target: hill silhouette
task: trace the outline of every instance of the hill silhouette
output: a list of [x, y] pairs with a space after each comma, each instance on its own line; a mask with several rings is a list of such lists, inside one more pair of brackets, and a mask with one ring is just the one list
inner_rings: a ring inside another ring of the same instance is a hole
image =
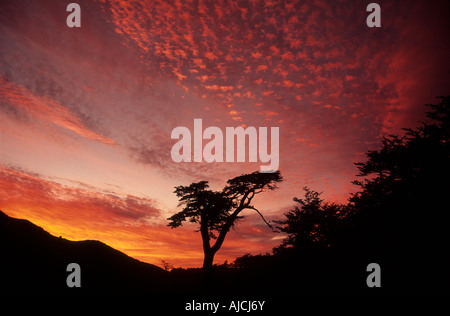
[[[11, 218], [0, 210], [0, 247], [1, 251], [0, 270], [1, 276], [0, 288], [2, 293], [15, 294], [41, 295], [54, 294], [61, 295], [144, 294], [173, 294], [211, 296], [211, 284], [214, 284], [214, 295], [292, 295], [300, 292], [306, 294], [313, 288], [326, 288], [335, 293], [336, 287], [332, 286], [336, 279], [328, 280], [326, 286], [318, 281], [319, 272], [310, 270], [320, 261], [335, 259], [316, 254], [312, 257], [317, 258], [310, 264], [303, 258], [284, 254], [243, 257], [231, 264], [214, 265], [212, 279], [206, 285], [202, 269], [198, 268], [189, 269], [175, 268], [170, 273], [154, 265], [141, 262], [99, 241], [92, 240], [78, 241], [71, 241], [53, 236], [40, 227], [24, 219]], [[81, 288], [69, 288], [66, 284], [66, 278], [71, 273], [66, 271], [67, 265], [73, 262], [81, 266]], [[323, 279], [332, 275], [340, 276], [354, 290], [348, 274], [338, 273], [334, 269], [326, 273], [327, 269], [321, 266], [320, 273]], [[337, 282], [340, 286], [343, 282]]]
[[[19, 294], [111, 294], [123, 293], [132, 294], [137, 292], [156, 293], [163, 293], [169, 290], [168, 272], [156, 266], [141, 262], [99, 241], [90, 240], [80, 241], [71, 241], [53, 236], [41, 228], [26, 220], [13, 218], [0, 211], [0, 245], [1, 253], [0, 268], [1, 278], [0, 287], [2, 293]], [[66, 271], [67, 265], [72, 262], [81, 265], [81, 288], [69, 288], [66, 284], [66, 278], [71, 273]]]

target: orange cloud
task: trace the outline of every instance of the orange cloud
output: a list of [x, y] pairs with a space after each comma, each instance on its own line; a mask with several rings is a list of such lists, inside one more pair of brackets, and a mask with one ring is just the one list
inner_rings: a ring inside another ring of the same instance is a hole
[[50, 122], [58, 126], [69, 130], [85, 138], [102, 142], [108, 144], [114, 144], [113, 140], [107, 137], [100, 135], [89, 129], [83, 124], [79, 118], [66, 107], [51, 99], [46, 97], [42, 97], [34, 95], [27, 89], [17, 84], [9, 82], [0, 77], [0, 91], [4, 98], [6, 100], [14, 106], [42, 120]]
[[257, 59], [263, 56], [262, 55], [260, 52], [252, 52], [251, 55], [253, 58]]
[[161, 211], [157, 208], [157, 204], [154, 200], [131, 195], [119, 196], [112, 192], [107, 193], [97, 192], [81, 188], [68, 187], [49, 180], [43, 179], [36, 174], [27, 173], [20, 170], [1, 167], [2, 176], [0, 180], [0, 209], [12, 217], [25, 218], [42, 227], [55, 236], [60, 236], [72, 240], [92, 239], [101, 241], [136, 258], [155, 264], [159, 264], [160, 259], [166, 259], [170, 262], [185, 266], [198, 266], [201, 258], [201, 247], [191, 249], [192, 231], [184, 229], [173, 231], [158, 219]]
[[261, 64], [263, 65], [259, 65], [256, 70], [257, 72], [262, 71], [264, 71], [268, 69], [269, 67], [267, 65]]
[[266, 121], [270, 121], [273, 115], [274, 116], [279, 115], [279, 113], [269, 110], [264, 110], [266, 111], [261, 111], [256, 114], [264, 116]]
[[233, 90], [235, 88], [232, 86], [227, 86], [211, 85], [206, 85], [204, 86], [207, 90], [211, 90], [215, 91], [220, 90], [224, 92]]
[[294, 82], [290, 80], [284, 80], [283, 83], [284, 86], [287, 87], [292, 87], [294, 84]]

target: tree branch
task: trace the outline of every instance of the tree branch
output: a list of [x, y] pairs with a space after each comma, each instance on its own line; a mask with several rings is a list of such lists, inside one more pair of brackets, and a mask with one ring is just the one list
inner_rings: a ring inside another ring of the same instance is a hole
[[255, 194], [255, 191], [251, 191], [250, 195], [248, 196], [247, 197], [247, 203], [245, 204], [249, 205]]
[[245, 205], [244, 206], [245, 201], [248, 196], [250, 192], [248, 192], [244, 193], [244, 194], [240, 201], [239, 206], [237, 209], [243, 208]]
[[[238, 215], [238, 214], [245, 208], [240, 206], [236, 208], [236, 209], [228, 218], [227, 220], [223, 226], [215, 243], [211, 248], [211, 249], [214, 253], [218, 251], [220, 248], [224, 240], [227, 233], [233, 224], [236, 219]], [[242, 205], [242, 201], [241, 199], [241, 203]]]
[[248, 207], [244, 207], [246, 208], [255, 210], [260, 216], [262, 219], [271, 230], [275, 232], [275, 231], [271, 224], [267, 221], [266, 221], [264, 217], [255, 207], [251, 206], [246, 206]]

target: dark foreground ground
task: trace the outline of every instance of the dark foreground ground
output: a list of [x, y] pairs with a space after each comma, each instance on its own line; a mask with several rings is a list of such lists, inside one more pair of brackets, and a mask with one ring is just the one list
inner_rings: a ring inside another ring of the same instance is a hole
[[[362, 249], [358, 254], [358, 249], [333, 249], [329, 251], [308, 251], [301, 255], [288, 253], [277, 255], [262, 255], [243, 258], [235, 265], [216, 266], [211, 276], [206, 279], [201, 269], [174, 269], [170, 272], [153, 265], [144, 263], [130, 257], [98, 241], [81, 241], [75, 242], [53, 236], [37, 226], [26, 220], [12, 218], [0, 211], [0, 248], [2, 252], [0, 263], [1, 280], [0, 285], [2, 294], [25, 295], [141, 295], [149, 297], [166, 297], [174, 295], [182, 299], [173, 299], [172, 304], [184, 305], [193, 300], [204, 301], [210, 298], [250, 300], [269, 300], [273, 298], [300, 297], [306, 295], [362, 295], [449, 294], [445, 277], [436, 280], [436, 273], [423, 273], [420, 266], [414, 267], [404, 266], [403, 261], [396, 264], [375, 253], [370, 256]], [[369, 262], [377, 262], [382, 267], [381, 288], [369, 288], [366, 283], [366, 279], [369, 274], [366, 269]], [[73, 262], [79, 264], [81, 269], [81, 287], [68, 287], [66, 281], [71, 271], [66, 271], [68, 264]], [[417, 268], [417, 275], [411, 274]], [[400, 252], [396, 258], [402, 258]]]

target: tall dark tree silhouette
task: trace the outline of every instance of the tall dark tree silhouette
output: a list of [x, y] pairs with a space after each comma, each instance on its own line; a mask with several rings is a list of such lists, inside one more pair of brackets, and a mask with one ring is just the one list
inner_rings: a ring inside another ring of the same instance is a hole
[[[420, 123], [418, 127], [405, 129], [402, 135], [388, 135], [383, 138], [377, 149], [369, 150], [366, 161], [355, 163], [359, 170], [359, 179], [353, 182], [360, 187], [359, 192], [352, 194], [347, 204], [325, 203], [318, 192], [306, 187], [304, 197], [294, 199], [296, 203], [283, 219], [275, 222], [280, 230], [288, 235], [278, 247], [274, 248], [273, 255], [246, 255], [235, 260], [234, 266], [244, 270], [249, 284], [262, 288], [276, 288], [279, 294], [282, 288], [290, 292], [303, 290], [307, 293], [328, 290], [330, 294], [340, 293], [412, 295], [449, 294], [448, 259], [449, 230], [448, 225], [450, 162], [450, 97], [441, 97], [437, 104], [430, 104], [425, 121]], [[368, 275], [366, 268], [369, 263], [378, 263], [381, 268], [382, 286], [375, 291], [367, 286], [365, 281]], [[261, 275], [270, 275], [270, 278], [260, 278]]]
[[[202, 238], [204, 255], [203, 268], [206, 272], [210, 272], [212, 268], [214, 256], [221, 247], [228, 232], [243, 216], [239, 215], [245, 210], [249, 210], [256, 211], [270, 228], [273, 228], [265, 219], [258, 209], [254, 207], [251, 203], [255, 195], [259, 194], [265, 191], [277, 189], [277, 183], [282, 181], [281, 172], [277, 171], [273, 173], [266, 173], [254, 172], [250, 174], [245, 174], [234, 178], [227, 181], [227, 184], [222, 191], [215, 191], [209, 190], [208, 181], [202, 181], [186, 186], [181, 185], [175, 188], [174, 192], [179, 199], [179, 206], [184, 207], [181, 211], [168, 218], [169, 222], [168, 226], [175, 228], [181, 226], [183, 221], [189, 220], [191, 222], [199, 224], [199, 228]], [[216, 240], [211, 246], [211, 239]]]
[[[410, 238], [418, 235], [409, 231], [408, 227], [416, 229], [416, 225], [420, 224], [420, 232], [439, 224], [436, 220], [441, 214], [442, 206], [447, 203], [448, 187], [447, 182], [450, 175], [450, 97], [441, 97], [441, 103], [434, 105], [430, 104], [431, 111], [427, 112], [428, 121], [422, 122], [420, 127], [412, 129], [405, 129], [405, 134], [401, 136], [391, 135], [383, 138], [381, 148], [367, 152], [368, 161], [356, 163], [363, 180], [353, 181], [363, 189], [351, 198], [351, 203], [359, 210], [359, 215], [364, 216], [375, 213], [382, 223], [377, 223], [372, 216], [371, 221], [375, 225], [386, 225], [385, 218], [389, 218], [392, 226], [386, 230], [396, 232], [397, 236], [401, 231], [404, 238]], [[428, 226], [423, 224], [427, 221], [431, 221]], [[404, 234], [407, 229], [410, 234]], [[433, 234], [440, 233], [436, 230]]]
[[427, 119], [416, 128], [406, 130], [403, 136], [390, 135], [383, 138], [381, 148], [367, 152], [367, 161], [356, 164], [363, 179], [353, 182], [363, 188], [350, 199], [350, 206], [357, 210], [353, 219], [355, 228], [355, 241], [360, 242], [360, 247], [377, 260], [389, 263], [397, 287], [410, 290], [427, 288], [434, 290], [447, 284], [438, 282], [446, 272], [445, 255], [449, 237], [447, 221], [448, 199], [448, 180], [450, 176], [450, 97], [441, 97], [439, 104], [429, 104], [430, 110], [427, 114]]

